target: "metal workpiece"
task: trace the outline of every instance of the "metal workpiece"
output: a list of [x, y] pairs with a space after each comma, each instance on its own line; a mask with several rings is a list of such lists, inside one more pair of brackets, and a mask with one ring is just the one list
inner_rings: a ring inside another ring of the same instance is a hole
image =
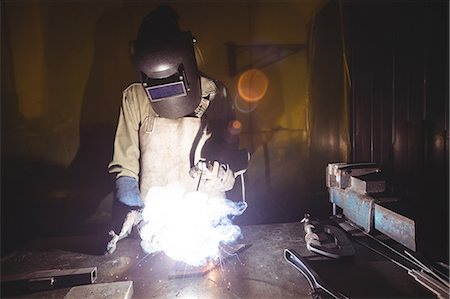
[[355, 176], [350, 176], [350, 188], [354, 191], [358, 193], [367, 194], [372, 194], [381, 193], [386, 191], [386, 182], [381, 172], [376, 172]]
[[351, 177], [367, 175], [367, 174], [380, 173], [381, 169], [374, 163], [329, 163], [326, 168], [326, 186], [330, 188], [331, 187], [335, 187], [339, 188], [344, 189], [351, 187]]

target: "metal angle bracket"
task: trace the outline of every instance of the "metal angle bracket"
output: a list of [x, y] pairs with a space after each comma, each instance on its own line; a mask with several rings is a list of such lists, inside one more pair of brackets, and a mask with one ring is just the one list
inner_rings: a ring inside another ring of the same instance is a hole
[[[260, 68], [260, 69], [277, 62], [299, 51], [307, 49], [307, 44], [242, 44], [240, 45], [233, 42], [228, 42], [224, 45], [227, 47], [229, 68], [229, 75], [234, 76], [239, 73], [251, 68]], [[244, 55], [249, 55], [250, 58], [248, 63], [242, 63], [242, 66], [238, 65], [238, 60]]]

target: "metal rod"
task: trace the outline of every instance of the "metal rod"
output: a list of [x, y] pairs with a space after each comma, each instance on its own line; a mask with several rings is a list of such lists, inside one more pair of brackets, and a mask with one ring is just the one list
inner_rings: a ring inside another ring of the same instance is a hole
[[405, 250], [404, 252], [413, 259], [419, 264], [422, 266], [421, 268], [426, 271], [426, 272], [431, 274], [437, 279], [447, 286], [448, 288], [449, 286], [449, 282], [445, 280], [436, 274], [432, 269], [425, 265], [410, 253], [409, 252]]
[[354, 241], [373, 251], [381, 256], [385, 258], [402, 268], [407, 271], [411, 271], [411, 269], [403, 265], [399, 262], [391, 258], [377, 250], [362, 242], [358, 240], [356, 240]]
[[350, 223], [349, 224], [354, 227], [365, 235], [374, 240], [377, 242], [390, 250], [400, 256], [404, 259], [408, 261], [418, 267], [421, 268], [420, 264], [417, 263], [413, 260], [402, 254], [398, 251], [385, 243], [379, 240], [373, 236], [366, 232], [362, 230], [358, 227]]
[[447, 287], [447, 289], [433, 278], [427, 274], [426, 273], [414, 270], [410, 270], [412, 271], [408, 271], [408, 274], [414, 278], [415, 280], [428, 289], [438, 296], [437, 297], [439, 298], [448, 298], [449, 292]]
[[203, 170], [201, 170], [199, 178], [196, 189], [196, 191], [199, 191], [200, 183], [202, 178], [203, 172]]
[[[409, 275], [415, 278], [415, 280], [430, 290], [437, 294], [439, 298], [446, 298], [441, 296], [442, 294], [442, 289], [448, 296], [448, 292], [442, 288], [448, 287], [448, 282], [445, 281], [435, 273], [428, 267], [421, 262], [406, 250], [404, 252], [410, 257], [407, 257], [388, 245], [367, 233], [356, 227], [356, 228], [362, 232], [367, 236], [371, 238], [400, 256], [411, 263], [418, 267], [423, 271], [426, 271], [434, 276], [439, 280], [437, 280], [429, 275], [427, 276], [423, 276], [427, 274], [416, 270], [410, 269], [399, 262], [391, 258], [377, 250], [362, 242], [358, 240], [354, 240], [358, 243], [382, 256], [389, 260], [395, 264], [406, 270]], [[443, 285], [440, 283], [443, 282]]]

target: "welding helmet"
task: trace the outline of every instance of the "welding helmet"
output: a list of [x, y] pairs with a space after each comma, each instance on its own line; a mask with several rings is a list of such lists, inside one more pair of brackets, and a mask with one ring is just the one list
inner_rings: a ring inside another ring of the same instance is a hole
[[179, 31], [168, 34], [162, 34], [154, 35], [146, 39], [139, 39], [135, 41], [133, 57], [134, 63], [141, 76], [141, 81], [149, 99], [152, 107], [155, 112], [162, 117], [174, 119], [186, 116], [194, 112], [201, 100], [200, 77], [195, 56], [194, 47], [195, 40], [190, 31]]

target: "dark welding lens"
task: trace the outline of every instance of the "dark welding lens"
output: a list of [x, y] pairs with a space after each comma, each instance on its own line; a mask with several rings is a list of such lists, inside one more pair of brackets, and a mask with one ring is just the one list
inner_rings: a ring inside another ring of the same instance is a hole
[[184, 96], [187, 95], [186, 89], [183, 81], [179, 81], [177, 82], [147, 87], [145, 89], [148, 95], [148, 96], [152, 102], [156, 102], [171, 98]]

